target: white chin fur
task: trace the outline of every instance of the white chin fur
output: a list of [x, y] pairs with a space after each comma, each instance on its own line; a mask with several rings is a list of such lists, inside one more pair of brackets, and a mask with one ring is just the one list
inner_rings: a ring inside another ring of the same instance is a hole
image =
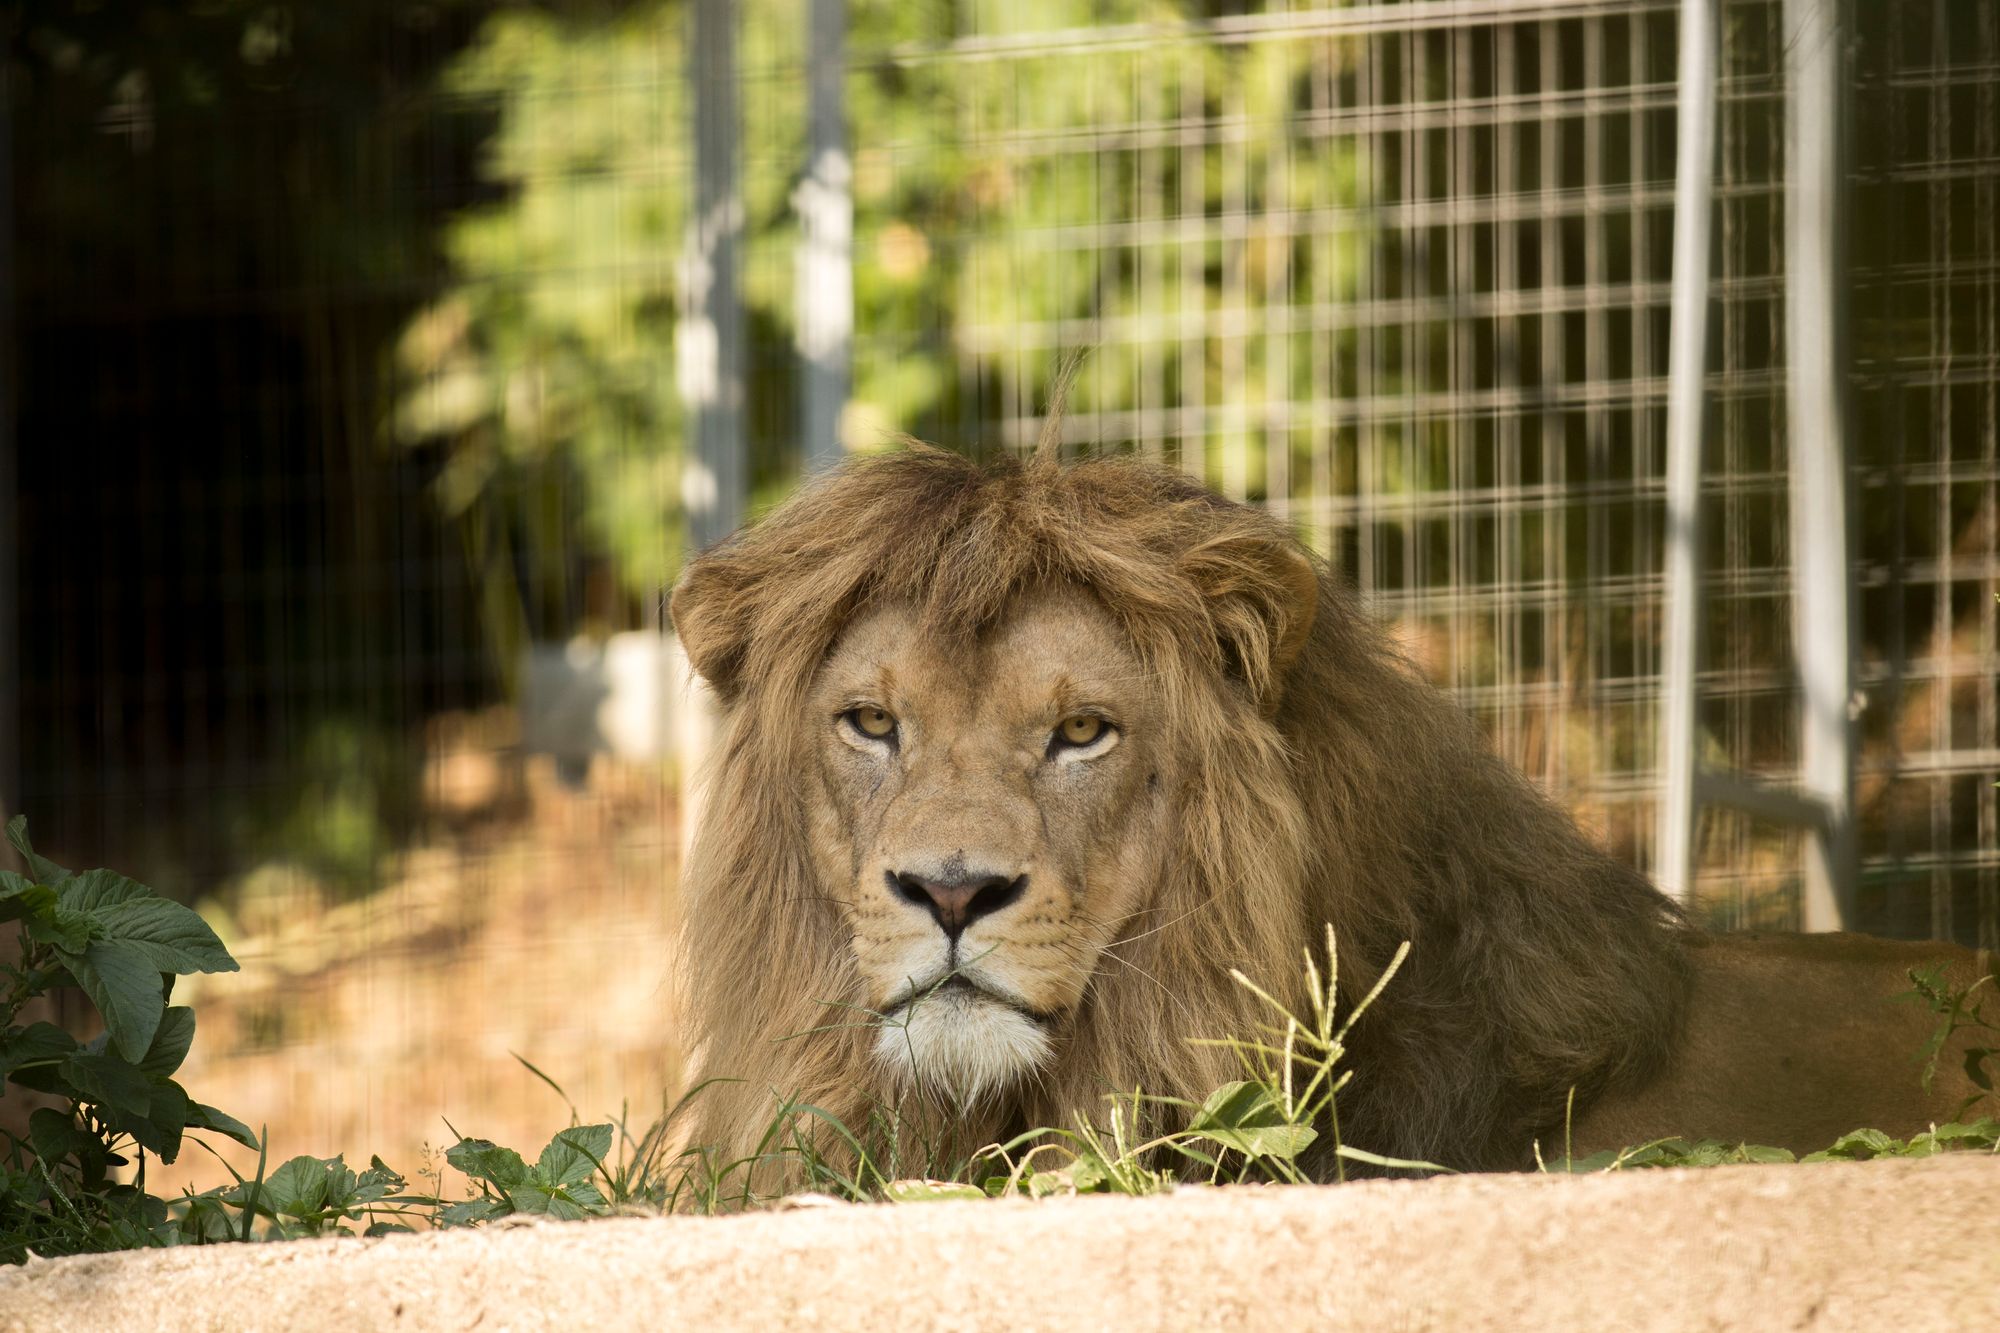
[[1044, 1061], [1049, 1053], [1049, 1039], [1034, 1021], [1005, 1004], [960, 990], [945, 990], [915, 1000], [877, 1031], [876, 1054], [902, 1077], [967, 1108], [1000, 1091]]

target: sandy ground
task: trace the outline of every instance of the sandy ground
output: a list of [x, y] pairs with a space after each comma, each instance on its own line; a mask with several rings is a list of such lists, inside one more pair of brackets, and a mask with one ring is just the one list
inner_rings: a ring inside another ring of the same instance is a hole
[[354, 1328], [410, 1330], [568, 1328], [915, 1328], [1750, 1329], [1963, 1330], [2000, 1328], [2000, 1158], [1966, 1158], [1788, 1168], [1746, 1167], [1579, 1178], [1493, 1176], [1324, 1188], [1184, 1190], [1160, 1199], [810, 1207], [730, 1219], [648, 1219], [542, 1224], [406, 1237], [170, 1251], [46, 1261], [0, 1273], [0, 1330]]

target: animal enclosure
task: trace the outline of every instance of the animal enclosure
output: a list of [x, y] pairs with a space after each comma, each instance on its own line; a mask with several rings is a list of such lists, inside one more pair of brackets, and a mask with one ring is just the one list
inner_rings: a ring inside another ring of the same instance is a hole
[[[789, 492], [816, 461], [911, 434], [975, 452], [1030, 448], [1064, 356], [1085, 350], [1062, 433], [1066, 451], [1135, 451], [1281, 514], [1363, 591], [1422, 667], [1484, 721], [1496, 744], [1638, 866], [1657, 855], [1681, 4], [1658, 0], [1429, 0], [1337, 6], [1136, 0], [750, 0], [718, 31], [710, 0], [432, 7], [370, 0], [316, 13], [191, 13], [166, 42], [82, 18], [29, 20], [13, 53], [4, 172], [12, 209], [12, 475], [0, 475], [0, 658], [0, 805], [26, 811], [58, 860], [126, 866], [221, 913], [247, 969], [206, 1047], [206, 1079], [240, 1078], [307, 1149], [404, 1152], [439, 1109], [495, 1107], [494, 1138], [533, 1137], [558, 1106], [508, 1053], [555, 1073], [586, 1114], [655, 1096], [677, 1062], [666, 975], [683, 763], [660, 599], [687, 546]], [[2000, 10], [1957, 0], [1848, 5], [1843, 284], [1858, 929], [2000, 944]], [[1786, 787], [1801, 764], [1787, 406], [1786, 72], [1799, 0], [1719, 2], [1701, 505], [1698, 759]], [[1720, 925], [1796, 925], [1805, 835], [1797, 828], [1714, 807], [1697, 824], [1695, 908]], [[363, 1072], [349, 1101], [317, 1081], [329, 1063]]]

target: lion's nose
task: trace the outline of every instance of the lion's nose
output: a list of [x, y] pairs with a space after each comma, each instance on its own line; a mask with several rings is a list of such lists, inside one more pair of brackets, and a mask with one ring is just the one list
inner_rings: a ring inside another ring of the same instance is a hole
[[906, 873], [889, 872], [887, 876], [891, 890], [904, 899], [926, 909], [948, 937], [955, 941], [974, 921], [999, 911], [1019, 900], [1025, 892], [1028, 880], [1025, 874], [1014, 877], [969, 875], [951, 879], [933, 879]]

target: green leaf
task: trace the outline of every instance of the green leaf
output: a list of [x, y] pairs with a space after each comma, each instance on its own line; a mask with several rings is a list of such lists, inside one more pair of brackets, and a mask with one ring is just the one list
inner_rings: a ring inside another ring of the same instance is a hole
[[99, 939], [120, 943], [145, 955], [156, 971], [179, 974], [199, 972], [232, 972], [239, 968], [208, 924], [193, 910], [169, 900], [151, 896], [128, 898], [89, 911]]
[[1769, 1164], [1788, 1164], [1796, 1161], [1795, 1153], [1780, 1147], [1750, 1144], [1743, 1144], [1737, 1150], [1742, 1161], [1750, 1163]]
[[323, 1205], [325, 1209], [344, 1214], [352, 1209], [356, 1203], [357, 1175], [344, 1162], [344, 1154], [327, 1161]]
[[77, 1049], [77, 1043], [69, 1034], [51, 1023], [37, 1022], [25, 1028], [12, 1028], [0, 1034], [0, 1080], [4, 1080], [16, 1070], [30, 1064], [52, 1063]]
[[319, 1159], [299, 1155], [281, 1165], [265, 1180], [262, 1207], [303, 1220], [320, 1213], [325, 1205], [330, 1167], [339, 1163], [339, 1159]]
[[1976, 1086], [1987, 1092], [1992, 1092], [1994, 1088], [1992, 1077], [1985, 1067], [1986, 1061], [1995, 1055], [1995, 1050], [1983, 1048], [1974, 1048], [1966, 1051], [1963, 1068], [1965, 1077]]
[[533, 1178], [514, 1191], [512, 1198], [516, 1208], [523, 1213], [548, 1216], [562, 1220], [578, 1220], [591, 1215], [599, 1215], [608, 1210], [608, 1204], [596, 1186], [587, 1179], [552, 1189]]
[[171, 1006], [164, 1009], [161, 1023], [145, 1055], [138, 1063], [138, 1067], [150, 1075], [164, 1077], [174, 1074], [185, 1060], [195, 1035], [196, 1021], [193, 1009], [186, 1006]]
[[63, 962], [103, 1015], [112, 1044], [131, 1061], [144, 1058], [160, 1025], [166, 1005], [159, 971], [141, 951], [121, 941], [94, 940], [81, 955], [60, 954]]
[[1311, 1127], [1286, 1121], [1279, 1100], [1267, 1086], [1248, 1082], [1232, 1082], [1216, 1089], [1202, 1104], [1188, 1126], [1191, 1133], [1250, 1157], [1269, 1157], [1291, 1161], [1318, 1137]]
[[62, 951], [80, 953], [88, 947], [93, 935], [93, 922], [87, 915], [66, 908], [58, 904], [28, 917], [26, 921], [26, 929], [31, 939], [38, 943], [53, 946]]
[[94, 915], [128, 901], [153, 897], [153, 891], [146, 886], [108, 869], [94, 869], [73, 877], [63, 884], [59, 891], [59, 900], [64, 907]]
[[525, 1183], [529, 1176], [529, 1169], [518, 1153], [483, 1139], [462, 1139], [446, 1152], [447, 1160], [450, 1165], [472, 1178], [483, 1180], [499, 1188], [503, 1193], [510, 1192]]
[[487, 1199], [471, 1199], [448, 1205], [439, 1211], [437, 1221], [440, 1226], [466, 1226], [508, 1215], [513, 1211], [510, 1205], [499, 1200]]
[[116, 1127], [131, 1135], [139, 1144], [155, 1153], [163, 1163], [171, 1163], [176, 1159], [182, 1143], [190, 1101], [180, 1084], [168, 1078], [153, 1079], [148, 1109], [143, 1116], [120, 1116]]
[[144, 1117], [149, 1113], [154, 1092], [153, 1082], [134, 1065], [114, 1055], [79, 1052], [66, 1057], [61, 1066], [61, 1073], [86, 1101], [133, 1117]]
[[887, 1182], [883, 1187], [883, 1192], [888, 1201], [895, 1203], [914, 1203], [971, 1200], [984, 1200], [987, 1196], [985, 1190], [970, 1184], [916, 1179]]
[[78, 1125], [70, 1112], [44, 1107], [34, 1111], [29, 1119], [28, 1142], [42, 1162], [53, 1167], [73, 1153], [82, 1161], [86, 1155], [102, 1155], [104, 1145], [98, 1138]]
[[70, 872], [34, 852], [27, 836], [27, 821], [25, 815], [16, 815], [7, 825], [7, 839], [21, 855], [37, 881], [47, 886], [56, 886], [71, 878]]
[[1810, 1163], [1837, 1160], [1867, 1160], [1876, 1156], [1893, 1155], [1904, 1146], [1880, 1130], [1863, 1128], [1844, 1135], [1826, 1149], [1809, 1154], [1800, 1160]]
[[607, 1124], [572, 1127], [562, 1131], [545, 1147], [534, 1170], [533, 1182], [549, 1189], [558, 1189], [588, 1180], [601, 1167], [613, 1141], [613, 1127]]
[[0, 871], [0, 924], [45, 913], [57, 903], [56, 890], [9, 871]]
[[379, 1157], [372, 1157], [370, 1168], [360, 1173], [352, 1193], [353, 1201], [359, 1204], [372, 1203], [399, 1192], [404, 1188], [406, 1183], [404, 1177], [385, 1165]]
[[261, 1146], [258, 1137], [241, 1122], [211, 1106], [199, 1103], [190, 1103], [186, 1121], [187, 1128], [221, 1133], [251, 1149]]

